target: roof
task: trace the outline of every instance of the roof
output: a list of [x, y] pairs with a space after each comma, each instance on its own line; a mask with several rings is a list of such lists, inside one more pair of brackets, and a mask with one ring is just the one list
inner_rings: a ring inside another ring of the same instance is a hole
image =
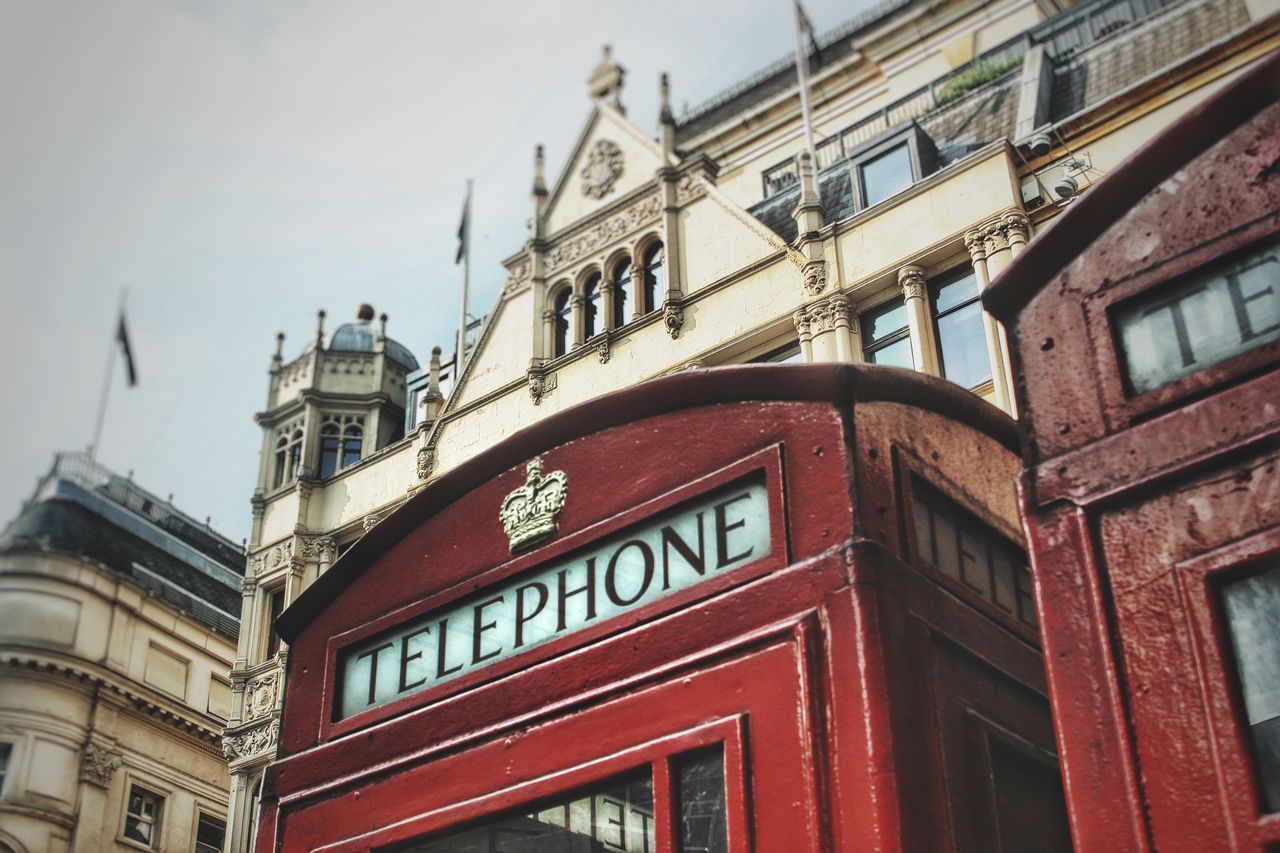
[[1280, 52], [1270, 56], [1219, 92], [1178, 119], [1112, 171], [1106, 178], [1071, 203], [1067, 210], [1044, 228], [992, 283], [982, 296], [985, 306], [1004, 323], [1013, 323], [1021, 308], [1028, 304], [1064, 267], [1080, 255], [1124, 213], [1228, 133], [1280, 99]]
[[[370, 319], [360, 319], [339, 326], [332, 332], [325, 347], [327, 351], [342, 352], [376, 352], [377, 334]], [[419, 363], [408, 348], [402, 344], [388, 337], [385, 341], [385, 356], [411, 370], [419, 369]]]
[[0, 536], [0, 552], [31, 549], [58, 553], [101, 565], [115, 574], [131, 579], [155, 595], [231, 640], [236, 640], [239, 620], [233, 615], [240, 610], [241, 595], [237, 585], [218, 579], [120, 527], [65, 493], [28, 504]]

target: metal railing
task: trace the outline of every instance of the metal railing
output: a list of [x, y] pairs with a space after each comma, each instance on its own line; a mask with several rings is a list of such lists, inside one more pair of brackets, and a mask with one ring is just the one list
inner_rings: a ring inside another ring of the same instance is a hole
[[216, 560], [238, 572], [243, 572], [244, 552], [241, 545], [217, 532], [206, 522], [200, 522], [178, 509], [169, 502], [136, 485], [130, 478], [122, 477], [97, 463], [84, 452], [58, 452], [48, 477], [68, 480], [101, 495], [161, 528]]
[[[975, 58], [969, 62], [816, 144], [817, 165], [820, 170], [844, 159], [859, 146], [894, 127], [925, 116], [953, 101], [944, 94], [965, 75], [976, 73], [984, 66], [998, 66], [1024, 54], [1032, 45], [1043, 45], [1048, 59], [1060, 62], [1114, 33], [1165, 9], [1189, 0], [1100, 0], [1093, 3], [1070, 10]], [[798, 183], [796, 161], [793, 157], [766, 170], [762, 175], [764, 197], [768, 198]], [[978, 91], [994, 85], [1006, 75], [1001, 75], [975, 86], [971, 91]], [[1016, 73], [1016, 68], [1005, 73]]]

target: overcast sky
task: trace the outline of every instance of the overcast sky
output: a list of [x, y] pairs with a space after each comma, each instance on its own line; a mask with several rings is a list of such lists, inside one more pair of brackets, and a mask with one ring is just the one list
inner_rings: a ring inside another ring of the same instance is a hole
[[[367, 0], [0, 0], [0, 282], [5, 294], [0, 471], [0, 524], [12, 518], [58, 450], [83, 449], [91, 440], [119, 292], [129, 288], [127, 314], [139, 376], [137, 388], [126, 388], [118, 361], [98, 460], [152, 490], [239, 541], [247, 532], [261, 436], [251, 416], [263, 406], [275, 333], [286, 332], [285, 359], [295, 357], [313, 333], [316, 309], [326, 308], [329, 326], [352, 319], [361, 301], [390, 314], [389, 332], [425, 362], [434, 344], [450, 352], [460, 290], [455, 235], [466, 178], [475, 178], [472, 314], [487, 313], [504, 276], [498, 260], [518, 250], [525, 236], [533, 146], [544, 142], [554, 180], [589, 110], [585, 80], [608, 42], [628, 72], [623, 102], [641, 127], [655, 133], [657, 74], [671, 72], [674, 104], [698, 103], [788, 52], [793, 46], [789, 0], [570, 0], [462, 2]], [[806, 0], [805, 7], [820, 33], [857, 14], [866, 1]]]

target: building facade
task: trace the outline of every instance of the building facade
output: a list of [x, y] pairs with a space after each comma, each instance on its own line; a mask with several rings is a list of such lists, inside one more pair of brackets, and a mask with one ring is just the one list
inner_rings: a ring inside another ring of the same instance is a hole
[[[756, 361], [859, 362], [905, 367], [953, 381], [1016, 417], [1005, 330], [983, 309], [978, 297], [1035, 233], [1153, 135], [1280, 46], [1280, 25], [1268, 0], [1101, 0], [1084, 4], [891, 0], [820, 37], [809, 59], [817, 162], [805, 149], [794, 65], [786, 58], [677, 119], [664, 75], [656, 135], [625, 112], [624, 70], [607, 51], [587, 83], [592, 110], [565, 165], [549, 182], [541, 148], [534, 156], [531, 227], [520, 250], [503, 262], [509, 276], [446, 401], [440, 393], [438, 366], [421, 373], [363, 313], [364, 332], [335, 343], [318, 330], [316, 343], [291, 362], [275, 353], [268, 408], [258, 416], [264, 432], [228, 734], [233, 780], [231, 849], [248, 849], [260, 774], [274, 754], [287, 652], [271, 635], [270, 621], [354, 541], [426, 485], [517, 431], [604, 393], [684, 370]], [[349, 455], [345, 429], [361, 428]], [[403, 412], [403, 434], [389, 426]]]
[[95, 464], [83, 453], [61, 453], [33, 496], [0, 539], [0, 852], [146, 850], [215, 852], [223, 849], [230, 781], [219, 740], [232, 703], [229, 670], [234, 657], [243, 549], [132, 482]]

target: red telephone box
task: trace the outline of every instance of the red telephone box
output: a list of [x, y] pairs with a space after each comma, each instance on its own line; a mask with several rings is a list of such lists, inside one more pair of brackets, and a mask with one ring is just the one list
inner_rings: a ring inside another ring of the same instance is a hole
[[445, 475], [380, 523], [307, 590], [277, 623], [291, 647], [279, 755], [265, 779], [257, 849], [506, 853], [575, 851], [1066, 850], [1069, 844], [1025, 554], [1019, 548], [1013, 480], [1020, 467], [1013, 421], [960, 388], [913, 372], [854, 365], [760, 366], [683, 373], [609, 395], [537, 424]]
[[983, 299], [1007, 326], [1012, 345], [1028, 469], [1021, 481], [1021, 502], [1036, 571], [1046, 659], [1075, 841], [1079, 851], [1280, 850], [1280, 371], [1280, 56], [1269, 57], [1168, 129], [1078, 200], [1010, 266]]

